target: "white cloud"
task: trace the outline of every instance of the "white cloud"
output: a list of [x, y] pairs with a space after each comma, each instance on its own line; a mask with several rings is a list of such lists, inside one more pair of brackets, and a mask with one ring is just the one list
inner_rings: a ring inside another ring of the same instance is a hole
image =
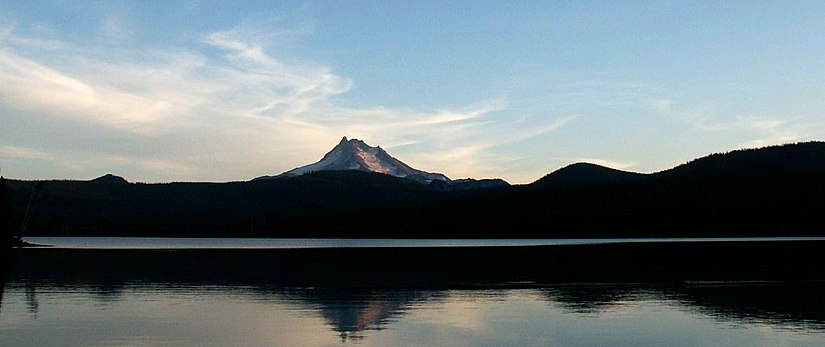
[[118, 127], [140, 129], [145, 125], [157, 122], [173, 112], [173, 104], [163, 100], [150, 98], [142, 95], [120, 91], [104, 86], [94, 86], [28, 59], [6, 52], [0, 52], [0, 99], [4, 104], [23, 110], [35, 110], [64, 117], [71, 117], [103, 123]]
[[0, 19], [0, 47], [5, 46], [12, 46], [17, 47], [42, 49], [46, 50], [64, 48], [65, 46], [62, 42], [45, 38], [38, 38], [21, 36], [14, 34], [18, 26], [17, 22], [4, 21], [1, 17]]
[[652, 101], [651, 100], [650, 106], [652, 109], [660, 113], [667, 112], [673, 104], [673, 101], [668, 99], [657, 99]]
[[184, 164], [172, 161], [150, 158], [132, 157], [117, 155], [112, 155], [101, 159], [126, 169], [135, 169], [140, 171], [161, 173], [170, 178], [184, 178], [196, 173], [193, 168]]
[[515, 137], [508, 140], [503, 141], [501, 144], [511, 143], [518, 142], [530, 139], [536, 137], [544, 135], [557, 130], [564, 126], [571, 121], [580, 116], [568, 116], [556, 119], [549, 124], [542, 126], [537, 127], [529, 131], [523, 132]]
[[123, 15], [119, 14], [110, 14], [103, 17], [99, 25], [99, 29], [103, 35], [111, 40], [120, 41], [130, 38], [134, 34], [133, 30], [129, 28]]
[[[343, 136], [360, 138], [374, 145], [397, 146], [397, 157], [423, 169], [442, 172], [455, 177], [476, 176], [495, 171], [497, 164], [509, 157], [490, 153], [494, 147], [544, 135], [565, 125], [571, 118], [552, 119], [543, 127], [526, 127], [521, 123], [495, 118], [496, 113], [507, 109], [507, 99], [497, 98], [459, 107], [432, 109], [408, 109], [378, 106], [360, 108], [343, 106], [334, 100], [351, 89], [354, 82], [323, 65], [281, 60], [269, 53], [269, 47], [258, 39], [292, 35], [287, 30], [268, 34], [246, 25], [202, 35], [202, 41], [189, 46], [157, 50], [87, 51], [81, 45], [66, 49], [49, 48], [49, 59], [41, 59], [44, 52], [30, 47], [25, 50], [0, 45], [0, 109], [9, 111], [6, 116], [34, 124], [49, 124], [52, 119], [63, 119], [66, 133], [84, 134], [83, 142], [44, 138], [38, 145], [46, 156], [60, 153], [67, 166], [74, 162], [93, 170], [109, 171], [106, 166], [134, 170], [132, 180], [165, 181], [170, 179], [215, 180], [246, 179], [260, 175], [277, 173], [316, 160]], [[19, 42], [36, 41], [16, 34], [13, 26], [0, 31], [0, 39]], [[94, 176], [101, 173], [89, 172], [82, 176]]]
[[54, 160], [54, 156], [47, 153], [35, 150], [29, 148], [25, 148], [13, 146], [4, 146], [0, 145], [0, 157], [4, 158], [23, 159], [50, 160]]
[[801, 132], [792, 125], [788, 120], [769, 119], [765, 118], [750, 116], [740, 116], [725, 123], [719, 123], [709, 131], [724, 131], [739, 132], [752, 139], [737, 144], [737, 148], [754, 148], [772, 145], [784, 144], [796, 141], [802, 138]]
[[755, 129], [766, 130], [770, 130], [777, 129], [781, 127], [788, 122], [784, 120], [764, 119], [744, 119], [743, 121], [751, 128]]
[[661, 114], [672, 116], [690, 125], [701, 133], [715, 133], [722, 134], [731, 139], [748, 139], [731, 144], [735, 148], [750, 148], [789, 143], [802, 139], [805, 131], [795, 124], [795, 118], [789, 116], [779, 117], [775, 115], [768, 116], [755, 114], [731, 116], [720, 116], [711, 110], [682, 110], [676, 107], [672, 100], [657, 100], [651, 103], [651, 107]]

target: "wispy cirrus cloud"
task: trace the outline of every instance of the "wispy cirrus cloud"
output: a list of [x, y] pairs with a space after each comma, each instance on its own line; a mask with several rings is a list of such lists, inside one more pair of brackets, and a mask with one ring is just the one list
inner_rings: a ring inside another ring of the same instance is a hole
[[792, 121], [787, 120], [752, 118], [748, 117], [741, 120], [744, 128], [753, 130], [757, 135], [751, 139], [740, 144], [740, 147], [747, 148], [752, 148], [789, 143], [801, 140], [803, 137], [803, 131], [796, 126]]
[[794, 126], [791, 121], [750, 116], [738, 116], [731, 120], [708, 124], [703, 120], [697, 121], [696, 126], [703, 131], [710, 132], [734, 132], [743, 133], [751, 139], [738, 143], [736, 147], [743, 148], [749, 148], [788, 143], [801, 139], [803, 136], [799, 129]]
[[60, 41], [45, 37], [34, 37], [18, 35], [16, 32], [19, 24], [15, 21], [4, 21], [2, 17], [0, 17], [0, 46], [12, 46], [26, 48], [49, 49], [56, 49], [65, 48], [65, 44]]
[[43, 152], [35, 150], [30, 148], [26, 148], [14, 146], [10, 146], [0, 145], [0, 157], [16, 159], [43, 160], [54, 160], [55, 158], [53, 155]]
[[799, 140], [804, 137], [804, 131], [795, 122], [795, 118], [787, 115], [782, 116], [758, 115], [745, 115], [723, 116], [718, 115], [714, 111], [696, 109], [692, 110], [686, 110], [678, 105], [673, 100], [665, 99], [650, 101], [649, 108], [660, 114], [672, 117], [688, 124], [695, 130], [701, 133], [729, 133], [732, 137], [748, 139], [737, 143], [733, 147], [738, 148], [762, 147], [769, 145], [783, 144]]
[[[135, 172], [134, 180], [161, 181], [172, 179], [211, 180], [243, 179], [283, 171], [316, 160], [343, 136], [361, 138], [373, 144], [398, 146], [393, 154], [415, 166], [461, 178], [490, 172], [507, 157], [490, 153], [494, 147], [545, 135], [565, 125], [572, 118], [552, 117], [543, 126], [531, 127], [494, 116], [508, 108], [508, 100], [499, 97], [449, 108], [411, 109], [388, 106], [350, 107], [337, 102], [357, 83], [321, 64], [276, 58], [266, 41], [274, 36], [290, 35], [289, 30], [260, 28], [246, 23], [235, 28], [203, 34], [185, 46], [100, 52], [82, 49], [82, 42], [59, 42], [46, 48], [28, 44], [40, 39], [17, 33], [12, 25], [0, 31], [1, 40], [11, 44], [0, 44], [0, 112], [17, 121], [45, 126], [60, 118], [68, 133], [84, 134], [82, 140], [41, 139], [38, 147], [44, 157], [59, 155], [64, 165], [83, 177], [98, 175], [82, 169]], [[101, 24], [101, 31], [114, 30], [112, 26]], [[47, 49], [50, 59], [41, 59]]]
[[113, 126], [139, 130], [145, 125], [158, 122], [174, 112], [174, 104], [162, 99], [153, 98], [120, 90], [103, 85], [94, 85], [15, 54], [0, 51], [0, 91], [0, 95], [5, 105], [20, 109], [39, 111], [65, 117], [71, 117], [103, 123]]

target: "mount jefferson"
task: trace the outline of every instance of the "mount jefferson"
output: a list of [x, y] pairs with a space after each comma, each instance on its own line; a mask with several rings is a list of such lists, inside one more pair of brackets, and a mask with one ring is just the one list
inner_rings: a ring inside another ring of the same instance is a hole
[[344, 138], [318, 162], [296, 168], [275, 176], [264, 176], [256, 178], [256, 180], [298, 176], [313, 172], [324, 171], [339, 171], [352, 170], [372, 172], [428, 183], [435, 181], [452, 182], [449, 178], [443, 174], [427, 172], [413, 168], [390, 155], [379, 146], [375, 147], [370, 146], [361, 140]]

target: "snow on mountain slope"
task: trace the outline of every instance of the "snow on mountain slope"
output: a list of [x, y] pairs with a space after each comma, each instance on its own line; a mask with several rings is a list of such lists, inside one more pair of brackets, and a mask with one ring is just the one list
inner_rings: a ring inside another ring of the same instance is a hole
[[435, 180], [450, 182], [449, 178], [439, 173], [431, 173], [413, 168], [390, 155], [379, 146], [373, 147], [360, 140], [343, 137], [341, 141], [318, 162], [293, 169], [277, 176], [265, 176], [257, 179], [273, 178], [285, 176], [289, 177], [302, 175], [310, 172], [321, 171], [358, 170], [380, 173], [398, 177], [407, 178], [428, 182]]

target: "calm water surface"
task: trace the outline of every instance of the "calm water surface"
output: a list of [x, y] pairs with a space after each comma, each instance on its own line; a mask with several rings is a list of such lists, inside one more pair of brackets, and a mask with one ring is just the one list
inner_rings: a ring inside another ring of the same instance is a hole
[[744, 241], [767, 242], [794, 241], [825, 241], [825, 237], [788, 237], [768, 238], [764, 237], [742, 238], [636, 238], [614, 239], [318, 239], [226, 238], [180, 238], [108, 237], [26, 237], [28, 242], [62, 248], [101, 249], [202, 249], [206, 248], [257, 249], [316, 248], [330, 248], [351, 247], [364, 248], [387, 247], [491, 247], [514, 246], [575, 245], [629, 243], [680, 242], [739, 242]]
[[[268, 290], [253, 288], [214, 286], [183, 286], [167, 284], [128, 284], [118, 288], [10, 283], [5, 290], [0, 317], [0, 343], [4, 346], [45, 346], [194, 345], [233, 346], [294, 345], [335, 346], [339, 345], [430, 346], [454, 345], [525, 346], [694, 346], [698, 345], [769, 346], [822, 346], [825, 342], [822, 315], [797, 306], [816, 305], [821, 309], [821, 302], [798, 302], [789, 298], [761, 297], [752, 293], [792, 295], [797, 291], [822, 291], [822, 287], [794, 287], [770, 288], [747, 286], [690, 289], [652, 288], [641, 286], [572, 286], [520, 289], [384, 290], [347, 291], [314, 289]], [[743, 292], [754, 301], [729, 304], [717, 302]], [[759, 300], [774, 300], [775, 306], [761, 307]]]
[[119, 346], [130, 345], [207, 346], [339, 346], [343, 345], [416, 346], [697, 346], [825, 346], [825, 283], [817, 281], [719, 281], [607, 283], [539, 283], [529, 274], [510, 277], [508, 271], [497, 268], [468, 275], [456, 283], [454, 270], [415, 264], [416, 259], [403, 256], [403, 263], [372, 258], [392, 253], [371, 253], [347, 263], [359, 251], [330, 255], [324, 250], [282, 254], [285, 250], [178, 250], [25, 249], [11, 254], [0, 292], [0, 346]]

